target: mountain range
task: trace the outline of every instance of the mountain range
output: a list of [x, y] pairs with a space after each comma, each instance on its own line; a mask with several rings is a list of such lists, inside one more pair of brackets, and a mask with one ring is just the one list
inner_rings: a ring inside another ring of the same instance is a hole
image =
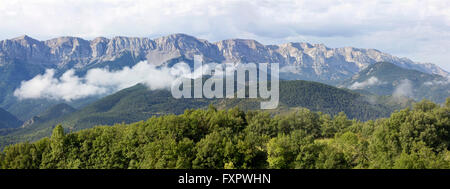
[[155, 65], [169, 65], [178, 61], [193, 62], [193, 55], [202, 55], [205, 62], [229, 62], [280, 63], [281, 69], [281, 78], [291, 80], [307, 80], [342, 86], [347, 86], [342, 84], [366, 68], [379, 62], [388, 62], [405, 69], [418, 71], [422, 73], [438, 75], [445, 78], [449, 77], [449, 73], [433, 64], [416, 63], [406, 58], [401, 58], [373, 49], [364, 49], [351, 47], [335, 48], [329, 48], [322, 44], [311, 44], [303, 42], [274, 45], [264, 45], [255, 40], [247, 39], [233, 39], [211, 42], [184, 34], [174, 34], [154, 39], [131, 37], [115, 37], [111, 38], [99, 37], [89, 40], [76, 37], [60, 37], [43, 41], [32, 38], [26, 35], [11, 39], [0, 41], [0, 107], [10, 112], [24, 122], [41, 113], [50, 107], [62, 103], [66, 103], [78, 109], [102, 97], [101, 96], [69, 102], [51, 99], [31, 99], [19, 100], [13, 94], [23, 81], [29, 80], [39, 74], [43, 74], [46, 69], [55, 69], [55, 76], [59, 76], [70, 69], [74, 69], [77, 75], [83, 75], [88, 70], [94, 68], [107, 68], [111, 70], [117, 70], [128, 66], [132, 66], [143, 60]]
[[[300, 77], [309, 77], [320, 80], [337, 80], [354, 75], [369, 65], [378, 62], [390, 62], [401, 67], [444, 76], [448, 77], [449, 73], [433, 64], [424, 64], [416, 63], [406, 58], [400, 58], [372, 49], [363, 49], [350, 47], [338, 48], [329, 48], [322, 44], [296, 43], [289, 43], [277, 45], [264, 45], [255, 40], [245, 39], [230, 39], [211, 43], [205, 40], [184, 34], [175, 34], [154, 39], [130, 37], [115, 37], [111, 39], [100, 37], [90, 40], [74, 37], [60, 37], [44, 41], [40, 41], [25, 35], [17, 38], [0, 41], [0, 67], [16, 62], [20, 62], [45, 68], [67, 69], [74, 68], [79, 69], [105, 66], [104, 62], [113, 61], [124, 56], [128, 56], [129, 61], [121, 64], [132, 64], [141, 60], [147, 60], [152, 63], [158, 65], [175, 60], [192, 60], [194, 55], [203, 55], [205, 62], [230, 62], [279, 63], [283, 66], [295, 66], [291, 71], [297, 71]], [[107, 65], [113, 67], [124, 65]]]

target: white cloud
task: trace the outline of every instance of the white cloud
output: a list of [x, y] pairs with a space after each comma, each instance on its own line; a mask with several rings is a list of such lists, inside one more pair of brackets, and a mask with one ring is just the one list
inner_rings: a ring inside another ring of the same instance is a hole
[[370, 48], [375, 48], [402, 56], [407, 56], [419, 61], [438, 63], [449, 71], [450, 69], [447, 58], [450, 53], [450, 1], [444, 0], [423, 1], [419, 0], [396, 0], [392, 1], [378, 0], [367, 1], [353, 0], [338, 1], [332, 0], [280, 0], [276, 1], [260, 0], [195, 0], [191, 1], [179, 0], [155, 1], [139, 0], [0, 0], [1, 39], [27, 34], [42, 39], [60, 36], [76, 36], [90, 38], [101, 36], [111, 37], [120, 35], [153, 37], [174, 33], [186, 33], [214, 41], [229, 38], [253, 38], [267, 44], [301, 40], [316, 43], [322, 43], [332, 46], [352, 46]]
[[447, 77], [449, 78], [445, 78], [440, 80], [434, 80], [425, 82], [424, 85], [430, 86], [435, 85], [446, 85], [450, 84], [450, 77]]
[[20, 99], [35, 99], [39, 98], [58, 99], [69, 101], [95, 95], [106, 95], [134, 85], [138, 83], [144, 83], [151, 89], [168, 89], [176, 78], [181, 77], [190, 77], [190, 71], [188, 66], [183, 67], [181, 63], [177, 66], [170, 68], [165, 67], [161, 68], [157, 68], [145, 61], [143, 61], [130, 68], [126, 67], [118, 71], [109, 71], [106, 69], [90, 69], [84, 77], [76, 76], [74, 70], [70, 70], [66, 72], [59, 78], [55, 77], [55, 71], [51, 69], [47, 70], [44, 74], [36, 76], [28, 81], [23, 81], [18, 89], [15, 90], [14, 95]]
[[[39, 99], [43, 98], [70, 101], [91, 96], [108, 95], [123, 89], [130, 87], [139, 83], [145, 84], [150, 90], [165, 89], [170, 89], [173, 83], [183, 78], [189, 78], [194, 79], [202, 77], [206, 75], [211, 75], [211, 70], [215, 70], [214, 77], [227, 77], [240, 67], [234, 64], [218, 64], [222, 70], [216, 68], [214, 64], [205, 64], [196, 70], [192, 71], [188, 64], [181, 62], [176, 64], [171, 67], [157, 67], [145, 61], [141, 61], [132, 67], [125, 67], [120, 70], [114, 71], [110, 71], [106, 68], [96, 68], [88, 70], [86, 74], [81, 77], [76, 75], [73, 69], [67, 71], [58, 78], [55, 74], [55, 69], [47, 69], [45, 73], [38, 75], [27, 81], [22, 81], [21, 85], [14, 92], [14, 96], [20, 99]], [[247, 65], [240, 65], [245, 67]]]
[[364, 89], [364, 88], [372, 86], [377, 85], [385, 84], [385, 82], [381, 82], [377, 77], [372, 77], [366, 80], [367, 81], [360, 82], [356, 82], [352, 84], [349, 88], [354, 90], [355, 89]]
[[407, 79], [404, 79], [400, 81], [400, 82], [396, 87], [393, 93], [393, 96], [398, 98], [401, 97], [413, 97], [413, 88], [412, 83], [411, 81]]

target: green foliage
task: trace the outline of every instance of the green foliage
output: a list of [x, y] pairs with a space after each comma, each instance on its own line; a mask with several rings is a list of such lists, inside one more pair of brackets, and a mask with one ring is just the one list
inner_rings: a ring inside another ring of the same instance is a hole
[[290, 135], [281, 134], [277, 137], [270, 140], [267, 146], [268, 159], [267, 159], [270, 168], [277, 168], [281, 169], [294, 168], [314, 168], [317, 157], [321, 149], [321, 145], [314, 144], [314, 139], [311, 135], [307, 135], [305, 131], [301, 130], [296, 130], [289, 134]]
[[254, 111], [245, 112], [239, 109], [219, 110], [211, 106], [204, 110], [186, 110], [183, 114], [175, 115], [155, 116], [147, 120], [129, 124], [117, 124], [113, 126], [100, 126], [75, 132], [67, 133], [61, 124], [55, 127], [50, 138], [45, 138], [33, 143], [20, 143], [6, 147], [0, 154], [0, 167], [4, 169], [70, 168], [123, 169], [181, 169], [263, 169], [267, 168], [282, 169], [338, 169], [397, 168], [401, 169], [450, 168], [450, 135], [450, 107], [437, 105], [426, 100], [409, 108], [393, 113], [390, 117], [366, 122], [351, 120], [343, 113], [332, 116], [303, 109], [287, 114], [273, 116], [266, 112]]

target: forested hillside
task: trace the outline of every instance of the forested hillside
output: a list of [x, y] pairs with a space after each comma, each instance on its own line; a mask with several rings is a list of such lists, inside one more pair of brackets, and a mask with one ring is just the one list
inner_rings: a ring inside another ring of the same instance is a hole
[[1, 108], [0, 109], [0, 129], [7, 128], [15, 128], [21, 125], [23, 123], [15, 117], [15, 116]]
[[[112, 125], [118, 123], [130, 123], [147, 119], [153, 116], [158, 116], [172, 114], [182, 114], [185, 109], [206, 109], [210, 103], [220, 109], [226, 109], [237, 107], [245, 111], [260, 109], [260, 101], [267, 101], [267, 99], [175, 99], [168, 90], [149, 90], [145, 85], [139, 84], [138, 85], [125, 89], [114, 94], [103, 98], [85, 107], [78, 111], [73, 112], [73, 108], [67, 108], [66, 114], [61, 111], [69, 105], [58, 105], [51, 108], [42, 114], [28, 121], [25, 128], [13, 131], [9, 131], [6, 135], [0, 136], [0, 149], [6, 145], [26, 141], [35, 141], [46, 136], [50, 136], [52, 129], [55, 125], [60, 124], [65, 128], [75, 131], [92, 127], [96, 125]], [[389, 116], [393, 111], [409, 106], [411, 102], [407, 100], [403, 102], [392, 99], [388, 97], [382, 97], [370, 95], [362, 95], [358, 93], [315, 82], [303, 81], [280, 81], [280, 103], [278, 108], [269, 112], [273, 114], [283, 114], [295, 111], [299, 108], [307, 108], [313, 111], [318, 111], [332, 115], [336, 115], [343, 111], [350, 119], [366, 120]]]
[[380, 63], [372, 64], [352, 77], [344, 81], [340, 86], [344, 86], [351, 89], [365, 90], [374, 94], [381, 95], [400, 95], [409, 97], [419, 101], [423, 99], [427, 99], [439, 103], [444, 103], [447, 97], [450, 96], [450, 82], [448, 78], [439, 75], [424, 73], [416, 70], [406, 69], [388, 62], [378, 62]]
[[259, 168], [293, 169], [336, 168], [340, 169], [355, 168], [450, 168], [450, 99], [447, 99], [446, 105], [442, 107], [429, 101], [423, 101], [409, 108], [393, 113], [390, 117], [366, 122], [350, 120], [343, 114], [332, 116], [302, 109], [287, 115], [271, 116], [268, 112], [253, 111], [245, 112], [235, 108], [228, 110], [218, 110], [211, 106], [205, 110], [186, 110], [182, 115], [166, 115], [131, 124], [117, 124], [113, 126], [101, 126], [72, 133], [59, 126], [55, 127], [50, 138], [45, 138], [33, 143], [21, 143], [7, 147], [0, 155], [0, 167], [5, 169], [14, 168], [138, 168], [211, 168], [215, 169], [230, 168], [252, 169]]

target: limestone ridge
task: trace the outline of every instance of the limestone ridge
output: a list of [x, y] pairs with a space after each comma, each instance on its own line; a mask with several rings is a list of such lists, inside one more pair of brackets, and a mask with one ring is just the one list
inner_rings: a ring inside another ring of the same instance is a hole
[[448, 78], [450, 74], [444, 70], [433, 64], [416, 63], [406, 58], [401, 58], [373, 49], [363, 49], [350, 47], [336, 48], [329, 48], [322, 44], [296, 43], [289, 43], [277, 45], [264, 45], [254, 40], [246, 39], [229, 39], [213, 43], [184, 34], [174, 34], [154, 39], [131, 37], [115, 37], [111, 39], [100, 37], [90, 40], [74, 37], [61, 37], [43, 41], [37, 40], [25, 35], [17, 38], [0, 41], [0, 70], [3, 65], [19, 60], [34, 65], [38, 65], [48, 68], [83, 68], [122, 57], [127, 52], [134, 60], [148, 60], [151, 64], [159, 65], [174, 60], [192, 60], [194, 55], [203, 55], [205, 62], [234, 62], [279, 63], [283, 67], [282, 71], [289, 73], [292, 79], [302, 79], [322, 81], [327, 80], [332, 81], [348, 78], [370, 65], [379, 62], [390, 62], [403, 68], [412, 69], [427, 73], [437, 74]]

